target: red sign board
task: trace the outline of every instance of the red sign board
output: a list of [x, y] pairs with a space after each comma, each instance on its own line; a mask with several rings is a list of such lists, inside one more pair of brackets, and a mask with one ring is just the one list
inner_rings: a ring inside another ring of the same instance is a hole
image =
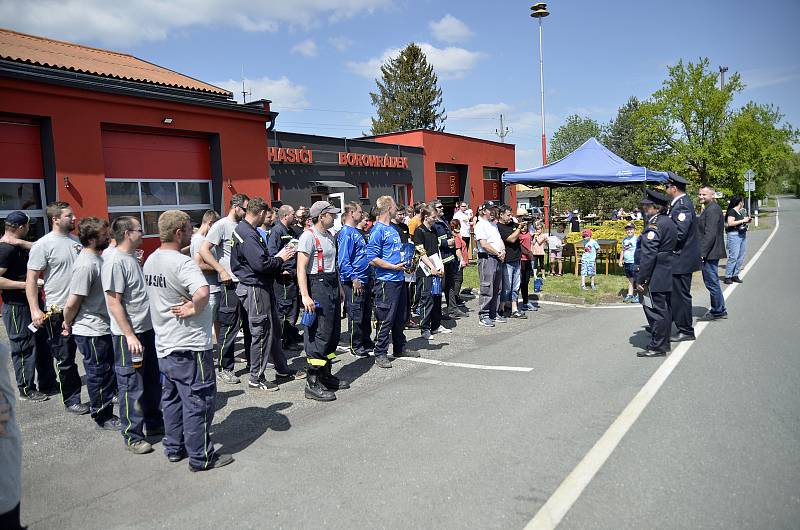
[[442, 197], [456, 197], [460, 196], [460, 178], [458, 172], [452, 172], [436, 171], [436, 188], [437, 196]]
[[483, 180], [484, 192], [484, 200], [499, 200], [500, 196], [500, 182], [497, 180]]

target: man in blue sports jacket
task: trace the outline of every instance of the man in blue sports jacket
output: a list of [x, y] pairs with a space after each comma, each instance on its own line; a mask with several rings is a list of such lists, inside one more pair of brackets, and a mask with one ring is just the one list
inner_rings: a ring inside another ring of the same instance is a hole
[[348, 318], [349, 352], [357, 357], [367, 357], [373, 346], [371, 339], [371, 318], [372, 310], [371, 295], [370, 266], [367, 257], [367, 244], [361, 232], [356, 228], [363, 218], [363, 211], [360, 203], [353, 201], [345, 205], [341, 229], [337, 235], [338, 247], [338, 269], [340, 282], [344, 292], [345, 306]]

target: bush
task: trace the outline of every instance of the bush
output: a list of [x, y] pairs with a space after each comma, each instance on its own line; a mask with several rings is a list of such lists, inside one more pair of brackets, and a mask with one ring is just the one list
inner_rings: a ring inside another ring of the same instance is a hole
[[[593, 230], [592, 238], [598, 240], [602, 239], [607, 240], [617, 240], [617, 250], [621, 251], [621, 242], [626, 237], [625, 226], [632, 222], [627, 220], [619, 220], [615, 221], [605, 221], [601, 226], [587, 226], [583, 227]], [[567, 243], [579, 243], [583, 239], [580, 232], [572, 232], [567, 235]], [[640, 234], [644, 226], [644, 221], [643, 220], [632, 221], [635, 226], [635, 234]]]

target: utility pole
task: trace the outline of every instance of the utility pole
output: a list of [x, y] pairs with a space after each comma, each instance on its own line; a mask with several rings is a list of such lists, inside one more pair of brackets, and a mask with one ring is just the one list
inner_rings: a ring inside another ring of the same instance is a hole
[[719, 66], [720, 78], [720, 90], [724, 90], [725, 78], [725, 72], [729, 71], [728, 70], [728, 67], [724, 66]]
[[509, 133], [509, 128], [504, 126], [503, 117], [500, 113], [500, 128], [495, 130], [496, 135], [500, 138], [500, 142], [503, 143], [505, 138]]
[[242, 64], [242, 91], [241, 93], [243, 97], [243, 104], [246, 103], [246, 97], [253, 94], [251, 91], [246, 90], [245, 83], [244, 68]]

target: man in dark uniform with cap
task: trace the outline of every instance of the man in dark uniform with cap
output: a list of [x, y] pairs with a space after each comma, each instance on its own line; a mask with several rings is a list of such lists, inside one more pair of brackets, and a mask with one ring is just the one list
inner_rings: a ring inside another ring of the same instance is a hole
[[687, 180], [674, 173], [668, 171], [667, 194], [672, 201], [668, 213], [675, 224], [677, 229], [677, 238], [674, 251], [675, 255], [672, 266], [673, 286], [671, 298], [672, 318], [679, 332], [670, 339], [675, 342], [691, 340], [695, 339], [694, 331], [692, 323], [692, 308], [691, 289], [692, 273], [699, 270], [701, 266], [699, 243], [695, 210], [692, 202], [686, 194]]
[[647, 220], [641, 236], [638, 250], [639, 266], [636, 277], [637, 289], [641, 295], [644, 312], [650, 325], [652, 335], [650, 343], [643, 351], [636, 353], [640, 357], [664, 356], [670, 349], [670, 330], [672, 321], [670, 303], [672, 288], [672, 268], [677, 232], [674, 222], [667, 216], [661, 213], [668, 202], [668, 198], [662, 194], [651, 190], [646, 190], [646, 195], [641, 204]]

